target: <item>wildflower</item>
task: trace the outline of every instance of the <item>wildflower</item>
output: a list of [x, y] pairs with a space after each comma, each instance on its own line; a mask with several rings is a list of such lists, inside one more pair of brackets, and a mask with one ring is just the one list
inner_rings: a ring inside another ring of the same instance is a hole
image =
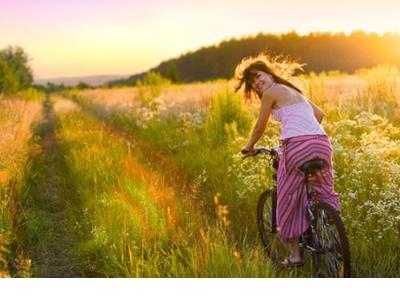
[[233, 250], [233, 254], [232, 252], [233, 256], [234, 257], [239, 260], [241, 259], [241, 255], [240, 254], [237, 250]]
[[214, 197], [214, 204], [217, 205], [219, 204], [219, 199], [221, 195], [219, 192], [217, 192]]

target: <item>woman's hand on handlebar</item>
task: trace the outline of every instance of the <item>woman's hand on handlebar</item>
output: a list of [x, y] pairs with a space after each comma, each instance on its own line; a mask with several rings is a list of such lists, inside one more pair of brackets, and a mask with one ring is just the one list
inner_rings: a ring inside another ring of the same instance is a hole
[[241, 149], [241, 153], [247, 156], [253, 155], [256, 154], [257, 151], [256, 150], [253, 146], [249, 147], [250, 146], [246, 145]]

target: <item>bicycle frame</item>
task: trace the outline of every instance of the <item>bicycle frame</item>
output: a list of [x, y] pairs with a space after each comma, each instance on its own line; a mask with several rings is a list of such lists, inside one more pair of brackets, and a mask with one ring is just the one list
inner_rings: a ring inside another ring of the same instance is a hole
[[[304, 183], [306, 190], [306, 218], [310, 225], [308, 229], [300, 236], [298, 241], [301, 251], [308, 250], [313, 259], [313, 263], [319, 274], [324, 274], [323, 268], [328, 264], [329, 270], [334, 272], [334, 277], [345, 274], [347, 278], [350, 273], [351, 264], [347, 238], [340, 217], [334, 209], [326, 203], [320, 202], [315, 197], [316, 193], [313, 189], [313, 179], [317, 171], [324, 166], [325, 162], [316, 158], [305, 163], [298, 169], [304, 173]], [[275, 148], [269, 149], [261, 146], [251, 153], [244, 153], [244, 158], [261, 154], [268, 154], [267, 159], [275, 170], [272, 173], [273, 187], [263, 192], [260, 197], [257, 206], [257, 216], [261, 236], [272, 260], [275, 261], [281, 257], [271, 248], [270, 240], [280, 239], [278, 232], [277, 215], [277, 175], [279, 167], [279, 148]], [[269, 208], [269, 229], [264, 227], [263, 211], [266, 199], [265, 197], [272, 197]], [[272, 237], [265, 236], [266, 233], [272, 234]], [[285, 245], [281, 239], [279, 245]], [[328, 255], [322, 259], [321, 255]], [[332, 226], [331, 221], [332, 221], [335, 227]], [[336, 234], [334, 227], [338, 231]], [[331, 251], [334, 256], [330, 256]]]
[[[305, 174], [304, 182], [306, 187], [307, 197], [307, 218], [309, 222], [311, 232], [313, 239], [317, 244], [315, 248], [308, 242], [304, 234], [300, 236], [299, 241], [299, 246], [304, 249], [317, 253], [322, 253], [324, 252], [320, 245], [317, 231], [314, 223], [315, 217], [313, 212], [315, 204], [313, 198], [313, 189], [311, 183], [309, 182], [307, 174]], [[277, 230], [277, 219], [276, 215], [277, 205], [277, 173], [279, 166], [279, 147], [276, 147], [272, 149], [262, 148], [258, 148], [256, 153], [248, 156], [256, 155], [260, 153], [264, 153], [270, 155], [272, 162], [272, 166], [275, 171], [272, 175], [273, 181], [274, 181], [272, 199], [272, 209], [271, 232], [276, 234]]]
[[309, 183], [307, 174], [306, 176], [305, 174], [305, 182], [307, 194], [307, 218], [309, 222], [310, 226], [311, 233], [315, 242], [317, 243], [316, 248], [312, 247], [308, 242], [304, 235], [304, 233], [300, 238], [300, 247], [317, 253], [321, 253], [321, 247], [319, 241], [318, 235], [315, 224], [315, 217], [313, 212], [315, 203], [314, 202], [312, 198], [313, 194], [313, 192], [312, 185]]

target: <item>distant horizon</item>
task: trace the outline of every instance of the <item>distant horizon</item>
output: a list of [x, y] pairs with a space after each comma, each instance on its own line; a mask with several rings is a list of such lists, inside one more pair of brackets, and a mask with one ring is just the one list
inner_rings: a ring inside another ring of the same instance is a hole
[[71, 86], [75, 86], [80, 83], [84, 83], [90, 86], [97, 86], [101, 85], [106, 84], [111, 81], [116, 80], [125, 79], [132, 75], [128, 74], [93, 74], [95, 75], [73, 76], [63, 76], [47, 78], [34, 78], [33, 83], [40, 85], [46, 85], [50, 83], [58, 85]]
[[400, 3], [392, 0], [382, 0], [377, 3], [371, 0], [340, 0], [334, 1], [304, 0], [300, 2], [289, 0], [274, 1], [270, 0], [249, 0], [245, 2], [237, 0], [222, 0], [217, 2], [210, 0], [172, 0], [168, 1], [154, 0], [61, 0], [57, 1], [45, 0], [1, 0], [0, 37], [0, 49], [10, 45], [20, 45], [32, 59], [31, 63], [35, 78], [79, 77], [94, 74], [135, 74], [143, 72], [170, 58], [194, 51], [199, 48], [217, 44], [224, 40], [264, 33], [282, 34], [294, 31], [300, 35], [306, 35], [313, 32], [343, 33], [347, 35], [357, 30], [380, 35], [400, 32], [400, 24], [397, 13], [400, 9]]
[[77, 78], [94, 77], [98, 76], [99, 77], [103, 77], [110, 76], [108, 77], [117, 76], [129, 76], [134, 75], [129, 73], [127, 74], [109, 74], [105, 73], [107, 74], [96, 74], [78, 75], [73, 75], [63, 76], [63, 75], [51, 77], [36, 77], [35, 76], [34, 81], [42, 81], [48, 79], [59, 79], [63, 78], [67, 79], [72, 78], [70, 79]]
[[283, 32], [275, 33], [277, 32], [260, 32], [249, 34], [245, 34], [241, 36], [233, 36], [224, 38], [216, 43], [200, 46], [195, 49], [190, 49], [174, 56], [166, 58], [150, 67], [142, 71], [137, 72], [125, 73], [121, 74], [109, 73], [100, 73], [69, 75], [60, 75], [45, 77], [34, 77], [34, 82], [39, 81], [55, 79], [67, 79], [80, 78], [102, 76], [116, 77], [120, 76], [122, 78], [127, 77], [148, 71], [150, 69], [155, 67], [164, 61], [178, 57], [186, 54], [190, 52], [194, 52], [202, 48], [216, 46], [225, 41], [233, 39], [237, 39], [239, 40], [248, 37], [254, 37], [260, 34], [264, 34], [283, 35], [294, 32], [300, 36], [306, 36], [313, 33], [314, 34], [330, 34], [334, 35], [339, 34], [343, 34], [346, 36], [350, 36], [352, 33], [361, 31], [367, 34], [376, 34], [381, 37], [387, 34], [392, 34], [400, 36], [400, 31], [389, 31], [380, 33], [371, 31], [371, 33], [361, 29], [355, 29], [350, 32], [346, 32], [340, 31], [336, 32], [330, 31], [312, 31], [302, 34], [294, 30]]

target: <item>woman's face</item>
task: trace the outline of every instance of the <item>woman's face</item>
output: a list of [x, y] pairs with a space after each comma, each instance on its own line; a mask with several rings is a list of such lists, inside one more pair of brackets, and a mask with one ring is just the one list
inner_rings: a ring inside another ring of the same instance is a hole
[[270, 87], [274, 82], [274, 81], [271, 75], [259, 70], [255, 70], [252, 72], [254, 75], [253, 81], [252, 83], [252, 87], [258, 94], [262, 94], [264, 90]]

